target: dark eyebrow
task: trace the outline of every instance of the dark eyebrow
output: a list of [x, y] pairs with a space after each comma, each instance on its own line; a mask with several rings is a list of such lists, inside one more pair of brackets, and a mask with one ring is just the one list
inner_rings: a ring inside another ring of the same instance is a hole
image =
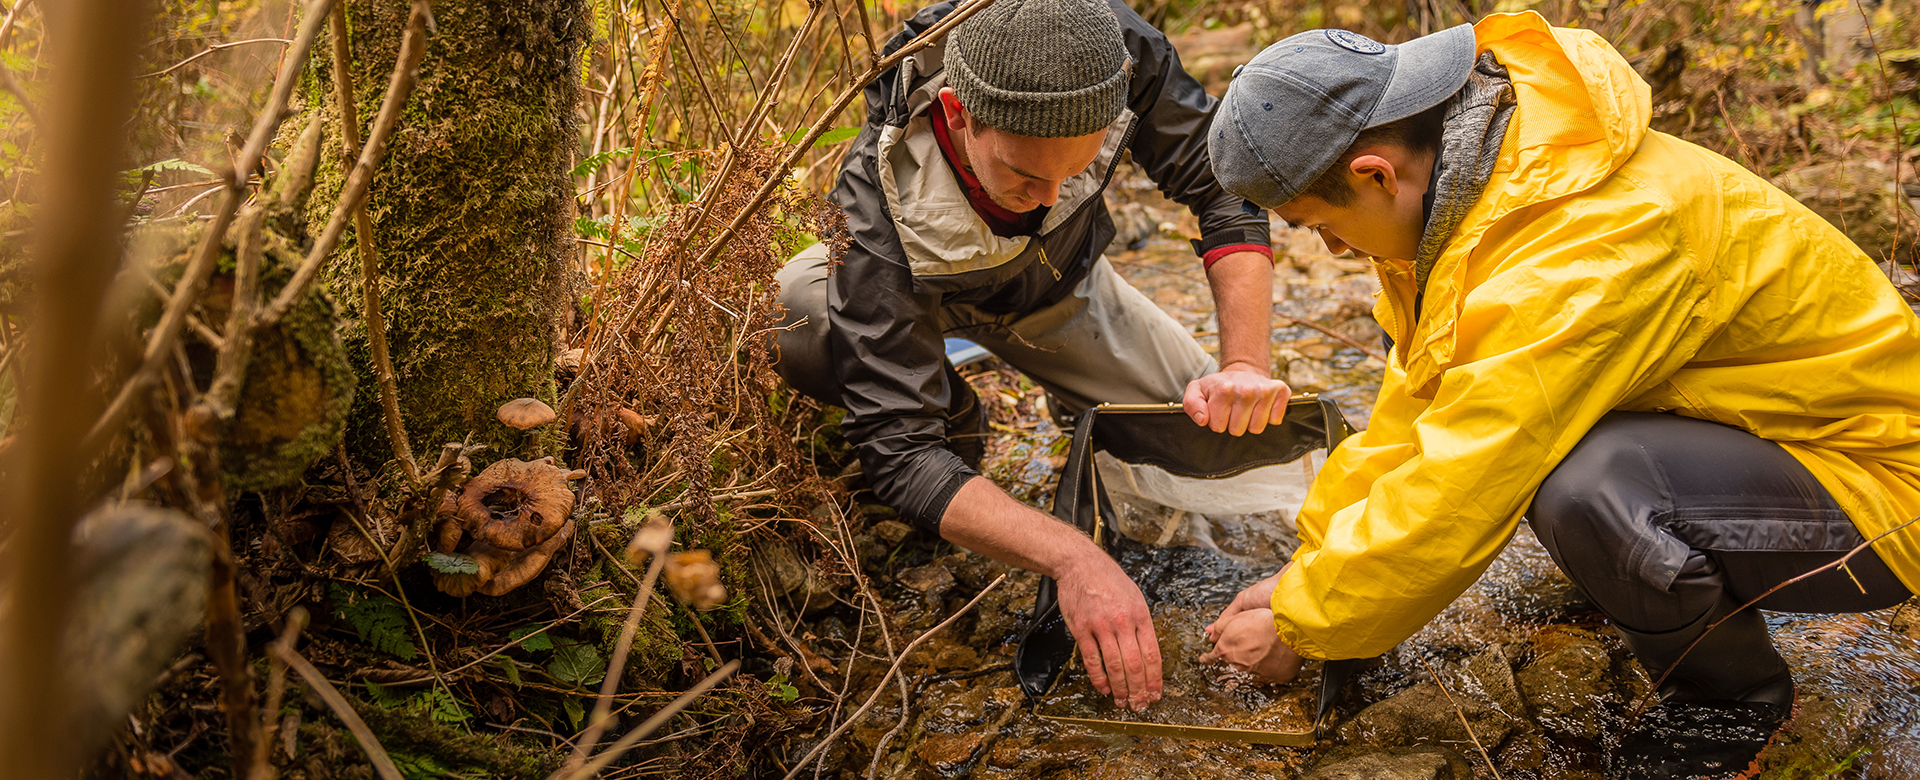
[[1045, 181], [1045, 178], [1025, 171], [1012, 165], [1003, 163], [1007, 169], [1016, 174], [1027, 178], [1041, 181]]

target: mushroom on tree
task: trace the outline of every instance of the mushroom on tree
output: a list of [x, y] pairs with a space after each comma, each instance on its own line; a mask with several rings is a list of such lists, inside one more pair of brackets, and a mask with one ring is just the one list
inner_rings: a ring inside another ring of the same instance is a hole
[[552, 407], [538, 399], [529, 397], [510, 401], [497, 408], [497, 417], [504, 425], [524, 431], [550, 423], [557, 418], [557, 414]]
[[523, 455], [530, 457], [538, 456], [542, 454], [538, 438], [531, 433], [531, 429], [540, 427], [557, 420], [557, 414], [552, 407], [536, 398], [527, 397], [510, 401], [497, 408], [496, 415], [502, 424], [523, 431]]
[[558, 467], [550, 457], [534, 461], [510, 459], [494, 462], [455, 493], [451, 491], [440, 507], [433, 536], [434, 551], [447, 555], [463, 553], [475, 562], [470, 571], [450, 571], [438, 566], [433, 574], [436, 586], [446, 594], [464, 597], [475, 592], [498, 596], [523, 585], [544, 569], [550, 557], [572, 536], [571, 512], [575, 497], [566, 482], [577, 473]]

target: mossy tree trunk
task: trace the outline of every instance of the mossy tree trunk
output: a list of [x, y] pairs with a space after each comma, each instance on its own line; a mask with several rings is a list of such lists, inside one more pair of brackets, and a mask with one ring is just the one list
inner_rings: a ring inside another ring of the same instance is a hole
[[[430, 36], [416, 87], [372, 186], [367, 205], [379, 260], [380, 294], [400, 405], [415, 455], [427, 468], [443, 443], [467, 438], [487, 446], [486, 461], [524, 452], [523, 435], [498, 423], [493, 413], [502, 402], [525, 396], [555, 402], [554, 364], [573, 257], [571, 155], [576, 141], [582, 46], [593, 30], [585, 0], [441, 0], [432, 4], [437, 31]], [[358, 458], [375, 463], [391, 458], [364, 318], [361, 262], [351, 229], [325, 269], [324, 282], [341, 308], [344, 340], [360, 378], [348, 443]], [[362, 139], [382, 100], [410, 8], [404, 1], [346, 0], [356, 118]], [[317, 231], [352, 165], [339, 153], [341, 133], [329, 59], [318, 55], [311, 105], [327, 114], [329, 150], [308, 216]]]

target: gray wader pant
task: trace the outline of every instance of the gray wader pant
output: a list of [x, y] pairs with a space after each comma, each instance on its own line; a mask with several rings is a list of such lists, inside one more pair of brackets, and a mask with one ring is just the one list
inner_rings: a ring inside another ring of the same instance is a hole
[[[1119, 276], [1102, 256], [1071, 295], [1050, 306], [1026, 313], [992, 314], [964, 304], [940, 308], [938, 327], [949, 337], [971, 340], [1033, 379], [1051, 395], [1055, 416], [1070, 416], [1099, 403], [1159, 403], [1180, 401], [1188, 383], [1217, 370], [1217, 364], [1182, 326]], [[838, 369], [828, 351], [828, 249], [818, 243], [799, 253], [776, 274], [780, 302], [787, 311], [776, 341], [780, 354], [775, 368], [792, 387], [821, 401], [842, 406]], [[949, 365], [947, 371], [953, 399], [948, 410], [950, 445], [977, 469], [986, 426], [974, 393]], [[971, 437], [971, 441], [954, 441], [956, 436]]]
[[[1659, 692], [1668, 701], [1728, 700], [1783, 705], [1792, 700], [1792, 677], [1755, 608], [1742, 611], [1707, 633], [1705, 628], [1782, 582], [1834, 561], [1865, 541], [1844, 511], [1802, 465], [1778, 445], [1736, 428], [1674, 415], [1614, 411], [1603, 418], [1543, 483], [1528, 513], [1529, 522], [1553, 559], [1609, 618], [1654, 680], [1669, 675]], [[1870, 548], [1853, 557], [1844, 570], [1829, 570], [1765, 597], [1755, 607], [1790, 612], [1860, 612], [1895, 606], [1911, 594]]]

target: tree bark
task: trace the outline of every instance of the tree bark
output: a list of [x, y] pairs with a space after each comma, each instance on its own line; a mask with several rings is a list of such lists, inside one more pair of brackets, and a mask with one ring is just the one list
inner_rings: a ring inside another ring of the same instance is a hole
[[[485, 461], [523, 453], [535, 443], [494, 419], [498, 405], [521, 396], [555, 401], [553, 362], [563, 313], [570, 300], [568, 274], [574, 256], [570, 162], [577, 135], [581, 48], [593, 30], [584, 0], [527, 0], [511, 3], [444, 0], [433, 5], [436, 29], [429, 39], [418, 83], [366, 203], [378, 258], [380, 300], [406, 430], [416, 451], [436, 452], [442, 443], [467, 438], [486, 446]], [[353, 116], [363, 131], [380, 103], [409, 9], [402, 3], [349, 0], [347, 8], [354, 103], [351, 114], [334, 104], [332, 64], [316, 57], [319, 75], [311, 92], [329, 124], [329, 149], [307, 217], [317, 229], [350, 167], [338, 154], [341, 116]], [[350, 230], [324, 272], [323, 281], [342, 311], [343, 337], [360, 382], [348, 431], [350, 451], [369, 463], [392, 458], [366, 327], [362, 265]], [[543, 429], [549, 449], [565, 425]]]

